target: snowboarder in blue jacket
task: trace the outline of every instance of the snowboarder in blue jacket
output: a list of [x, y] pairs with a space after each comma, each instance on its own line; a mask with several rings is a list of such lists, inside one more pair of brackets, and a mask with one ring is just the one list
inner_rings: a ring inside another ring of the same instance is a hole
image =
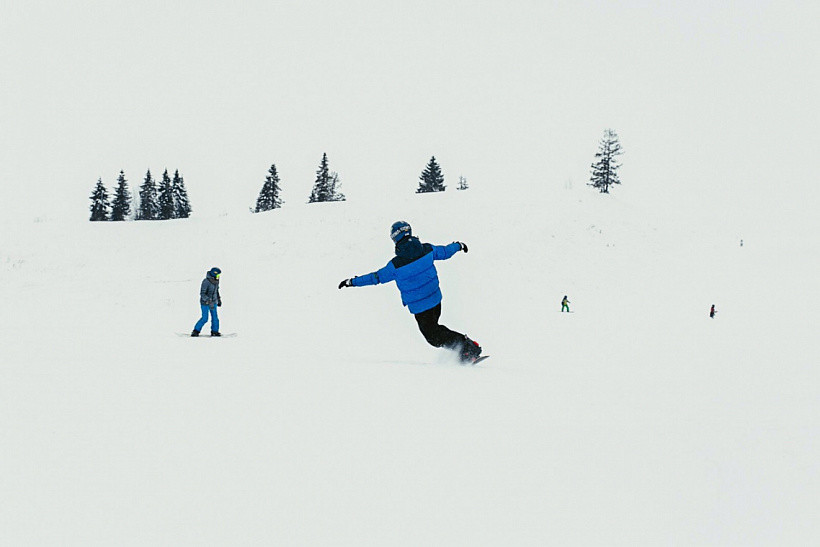
[[387, 283], [395, 281], [401, 293], [402, 302], [415, 317], [421, 332], [429, 344], [435, 347], [443, 347], [458, 352], [462, 362], [471, 362], [478, 358], [481, 352], [481, 347], [465, 335], [451, 330], [440, 324], [442, 294], [434, 261], [450, 259], [457, 251], [469, 252], [465, 243], [454, 242], [444, 246], [421, 243], [419, 239], [413, 236], [410, 225], [402, 220], [392, 224], [390, 236], [395, 245], [395, 257], [384, 267], [372, 273], [343, 280], [339, 285], [339, 289], [346, 287], [357, 287]]
[[201, 317], [195, 326], [191, 334], [192, 337], [197, 337], [210, 316], [211, 322], [211, 336], [221, 336], [219, 329], [219, 320], [217, 310], [222, 304], [221, 298], [219, 292], [219, 279], [222, 271], [217, 267], [213, 267], [206, 273], [206, 277], [201, 284], [200, 295]]

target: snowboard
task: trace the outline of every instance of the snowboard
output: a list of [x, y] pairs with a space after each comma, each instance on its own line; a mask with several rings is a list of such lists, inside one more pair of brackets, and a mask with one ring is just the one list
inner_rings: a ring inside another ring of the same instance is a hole
[[471, 365], [475, 365], [489, 358], [491, 356], [487, 355], [486, 355], [478, 357], [476, 360], [475, 360], [470, 363]]
[[[179, 333], [179, 332], [175, 334], [180, 337], [199, 338], [208, 338], [213, 337], [208, 334], [201, 334], [197, 337], [193, 337], [188, 333]], [[230, 333], [224, 333], [220, 336], [213, 336], [215, 338], [232, 338], [238, 336], [238, 333], [234, 332]]]

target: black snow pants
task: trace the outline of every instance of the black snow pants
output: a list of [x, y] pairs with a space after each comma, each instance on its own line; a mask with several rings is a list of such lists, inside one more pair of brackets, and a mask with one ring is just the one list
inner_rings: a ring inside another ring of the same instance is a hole
[[460, 349], [464, 343], [466, 338], [463, 334], [453, 331], [444, 326], [439, 324], [439, 320], [441, 313], [441, 302], [434, 307], [423, 312], [414, 315], [421, 332], [429, 344], [435, 347], [443, 347], [453, 349]]

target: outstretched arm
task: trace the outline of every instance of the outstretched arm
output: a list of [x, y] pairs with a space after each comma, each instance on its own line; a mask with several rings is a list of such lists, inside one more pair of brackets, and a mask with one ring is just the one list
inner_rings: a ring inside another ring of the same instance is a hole
[[453, 256], [456, 252], [461, 251], [468, 252], [466, 244], [459, 242], [453, 242], [445, 246], [435, 245], [433, 246], [434, 260], [446, 260]]
[[377, 271], [362, 276], [358, 276], [344, 280], [340, 283], [338, 288], [341, 289], [345, 287], [358, 287], [386, 283], [395, 280], [395, 267], [389, 262], [386, 266]]

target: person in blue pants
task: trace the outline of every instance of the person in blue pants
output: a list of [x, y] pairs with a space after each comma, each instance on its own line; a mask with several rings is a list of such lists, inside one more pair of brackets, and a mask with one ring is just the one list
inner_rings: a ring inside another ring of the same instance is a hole
[[200, 292], [200, 303], [202, 315], [196, 324], [191, 334], [192, 337], [197, 337], [208, 320], [210, 314], [211, 324], [211, 336], [221, 336], [219, 329], [219, 320], [217, 310], [222, 304], [221, 298], [219, 292], [219, 279], [222, 271], [217, 267], [213, 267], [206, 273], [206, 277], [202, 282]]
[[372, 273], [343, 280], [339, 285], [339, 289], [346, 287], [357, 287], [387, 283], [395, 281], [401, 293], [402, 302], [415, 317], [419, 328], [428, 343], [435, 347], [442, 347], [458, 352], [462, 362], [472, 362], [480, 356], [482, 347], [465, 335], [454, 331], [439, 323], [441, 312], [442, 295], [434, 261], [450, 259], [457, 251], [469, 252], [465, 243], [454, 242], [444, 246], [421, 243], [419, 239], [413, 236], [411, 226], [406, 221], [397, 221], [391, 227], [391, 238], [395, 244], [395, 257], [384, 267]]

